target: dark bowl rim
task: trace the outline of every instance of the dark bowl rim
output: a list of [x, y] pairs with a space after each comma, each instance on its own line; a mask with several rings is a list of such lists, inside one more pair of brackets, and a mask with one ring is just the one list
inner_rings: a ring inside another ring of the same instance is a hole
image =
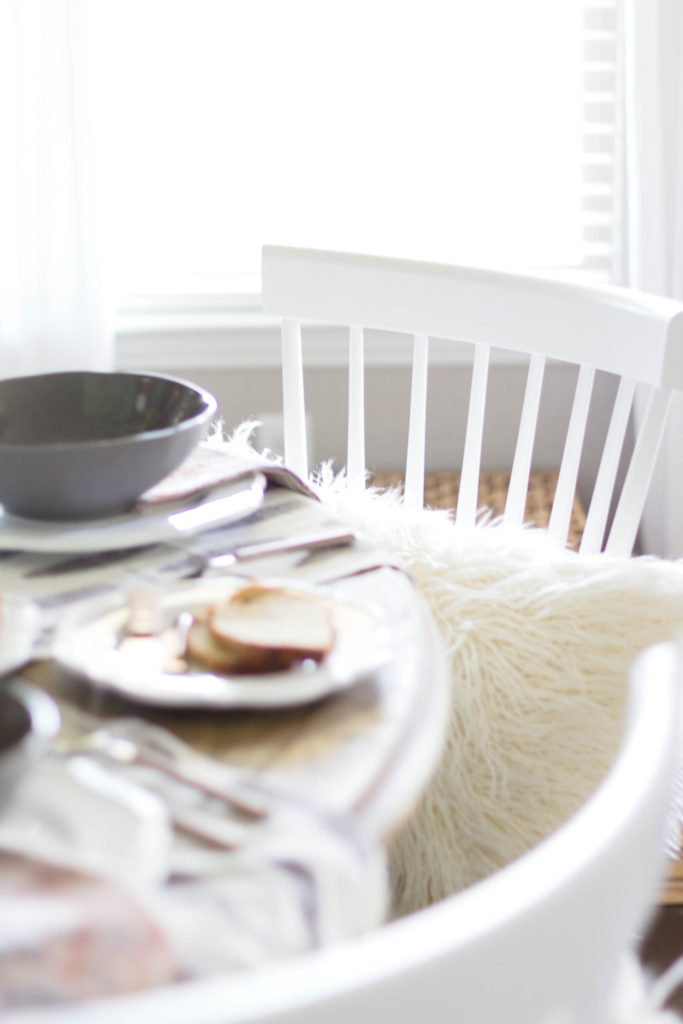
[[9, 443], [0, 440], [0, 452], [36, 452], [75, 451], [85, 448], [94, 450], [162, 438], [191, 430], [208, 421], [217, 412], [218, 402], [214, 395], [202, 387], [184, 379], [170, 375], [144, 371], [91, 371], [67, 370], [0, 379], [0, 387], [20, 381], [25, 381], [28, 377], [37, 378], [72, 376], [110, 376], [148, 378], [181, 385], [188, 391], [197, 395], [205, 402], [205, 408], [180, 423], [171, 426], [132, 433], [113, 438], [72, 441]]

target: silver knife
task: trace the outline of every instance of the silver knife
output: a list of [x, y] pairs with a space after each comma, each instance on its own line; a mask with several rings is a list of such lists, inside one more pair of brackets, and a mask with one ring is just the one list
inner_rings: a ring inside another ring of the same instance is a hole
[[229, 567], [241, 561], [305, 549], [330, 548], [345, 545], [355, 540], [355, 534], [349, 530], [331, 530], [312, 534], [245, 545], [232, 552], [227, 552], [207, 558], [207, 568], [219, 570]]
[[[355, 540], [354, 533], [342, 528], [335, 529], [241, 546], [230, 552], [221, 552], [212, 556], [206, 556], [196, 552], [182, 550], [181, 558], [151, 571], [162, 574], [177, 575], [178, 580], [201, 576], [204, 571], [225, 569], [240, 561], [309, 548], [321, 548], [341, 546]], [[142, 554], [153, 547], [148, 545], [143, 547], [71, 556], [45, 566], [34, 568], [25, 573], [25, 578], [36, 578], [62, 575], [99, 568]], [[189, 566], [189, 572], [183, 572], [183, 565]]]

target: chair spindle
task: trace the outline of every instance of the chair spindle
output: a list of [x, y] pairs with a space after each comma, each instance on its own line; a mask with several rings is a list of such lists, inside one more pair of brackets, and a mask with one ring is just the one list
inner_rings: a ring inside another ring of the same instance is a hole
[[490, 345], [483, 343], [476, 343], [474, 354], [466, 435], [456, 514], [456, 525], [469, 527], [474, 525], [478, 506], [478, 495], [483, 435], [490, 353]]
[[302, 354], [300, 321], [285, 317], [282, 324], [282, 377], [285, 450], [284, 457], [286, 466], [305, 480], [308, 475], [308, 464]]
[[429, 340], [426, 334], [414, 334], [409, 425], [405, 485], [405, 504], [411, 507], [421, 507], [424, 499], [425, 449], [426, 441], [426, 420]]
[[582, 365], [579, 371], [571, 413], [548, 528], [550, 535], [560, 543], [566, 543], [568, 537], [581, 457], [595, 376], [595, 368]]
[[671, 400], [672, 391], [656, 387], [651, 393], [644, 419], [638, 435], [605, 549], [607, 553], [629, 556], [633, 548], [662, 438]]
[[349, 331], [348, 403], [347, 468], [347, 478], [349, 485], [363, 487], [365, 483], [365, 407], [364, 384], [364, 335], [363, 328], [358, 326], [350, 326]]
[[629, 424], [636, 384], [634, 380], [622, 377], [618, 388], [588, 511], [579, 549], [581, 554], [593, 554], [601, 551], [624, 442]]
[[516, 447], [504, 513], [504, 521], [506, 525], [518, 526], [523, 524], [536, 428], [546, 360], [545, 356], [535, 353], [530, 356], [526, 387]]

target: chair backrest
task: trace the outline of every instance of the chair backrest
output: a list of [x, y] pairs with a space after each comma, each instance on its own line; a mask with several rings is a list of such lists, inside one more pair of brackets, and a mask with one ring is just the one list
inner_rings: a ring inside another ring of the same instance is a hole
[[[672, 798], [679, 736], [681, 693], [679, 650], [673, 645], [659, 645], [642, 653], [632, 671], [628, 719], [621, 750], [605, 780], [573, 818], [533, 850], [489, 878], [429, 908], [347, 942], [260, 969], [184, 985], [117, 1001], [111, 1013], [85, 1012], [87, 1024], [111, 1024], [115, 1021], [163, 1020], [165, 1024], [405, 1024], [463, 1021], [467, 1024], [586, 1024], [606, 1020], [605, 1006], [613, 992], [620, 959], [654, 903], [664, 868], [664, 835]], [[68, 1022], [81, 1020], [74, 1007]]]
[[605, 544], [607, 551], [629, 555], [634, 545], [666, 419], [672, 389], [683, 389], [683, 304], [614, 287], [595, 287], [513, 274], [378, 257], [266, 246], [262, 258], [263, 311], [283, 317], [283, 366], [285, 462], [298, 473], [306, 475], [307, 465], [301, 326], [305, 320], [349, 326], [348, 442], [347, 471], [349, 482], [365, 479], [364, 328], [379, 329], [413, 335], [412, 381], [405, 486], [406, 503], [423, 504], [429, 337], [472, 345], [472, 378], [456, 520], [464, 526], [475, 522], [491, 349], [499, 348], [528, 355], [528, 374], [504, 517], [509, 524], [522, 524], [545, 368], [548, 360], [559, 360], [580, 367], [548, 531], [561, 543], [566, 543], [596, 370], [616, 375], [620, 379], [587, 517], [580, 550], [590, 554], [603, 546], [637, 384], [649, 389], [649, 399]]

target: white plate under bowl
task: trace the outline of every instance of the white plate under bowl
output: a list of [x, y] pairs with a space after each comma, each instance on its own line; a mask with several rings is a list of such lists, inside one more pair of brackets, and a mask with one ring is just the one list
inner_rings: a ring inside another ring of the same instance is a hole
[[256, 511], [263, 502], [267, 481], [262, 473], [254, 473], [229, 484], [216, 488], [200, 503], [195, 497], [158, 507], [151, 505], [143, 511], [135, 510], [113, 517], [84, 520], [30, 520], [6, 514], [0, 505], [0, 550], [17, 550], [36, 553], [70, 553], [115, 550], [160, 543], [172, 543], [186, 536], [242, 519]]
[[31, 659], [35, 642], [39, 634], [41, 626], [39, 608], [28, 598], [19, 594], [0, 591], [0, 676], [5, 675], [21, 667]]
[[[132, 701], [167, 707], [254, 708], [279, 708], [309, 703], [359, 682], [386, 663], [390, 656], [389, 629], [378, 610], [370, 606], [338, 600], [326, 588], [300, 585], [287, 581], [261, 581], [268, 586], [280, 586], [318, 596], [331, 604], [336, 638], [332, 650], [321, 663], [304, 662], [286, 671], [228, 676], [192, 668], [186, 672], [171, 673], [159, 667], [160, 653], [157, 641], [137, 640], [137, 654], [117, 646], [117, 639], [128, 617], [128, 611], [121, 597], [115, 600], [104, 598], [74, 610], [56, 632], [52, 654], [63, 667], [85, 678], [97, 687], [112, 691]], [[223, 601], [238, 589], [254, 582], [231, 578], [218, 581], [201, 581], [167, 590], [160, 597], [165, 626], [171, 626], [182, 611], [197, 612], [211, 604]]]

